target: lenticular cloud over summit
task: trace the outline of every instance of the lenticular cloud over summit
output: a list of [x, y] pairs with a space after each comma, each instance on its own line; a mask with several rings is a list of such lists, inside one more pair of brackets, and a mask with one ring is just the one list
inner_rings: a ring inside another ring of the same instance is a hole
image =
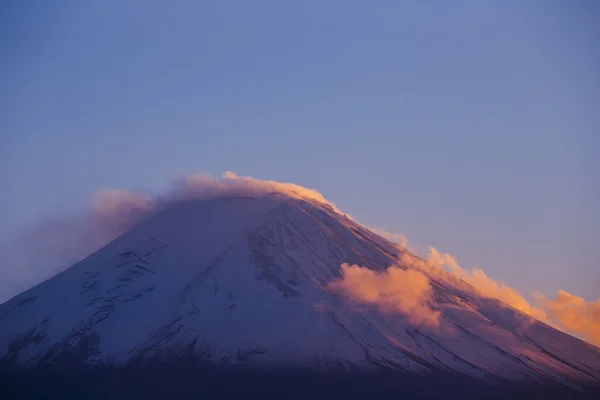
[[197, 175], [193, 175], [175, 180], [171, 191], [164, 200], [167, 204], [174, 201], [197, 199], [204, 199], [235, 196], [244, 196], [257, 197], [276, 192], [282, 193], [292, 197], [309, 199], [330, 205], [339, 212], [336, 206], [325, 198], [321, 193], [314, 189], [310, 189], [293, 183], [281, 182], [269, 180], [262, 180], [251, 177], [245, 177], [239, 176], [232, 172], [228, 171], [223, 173], [220, 180], [210, 175], [205, 174]]

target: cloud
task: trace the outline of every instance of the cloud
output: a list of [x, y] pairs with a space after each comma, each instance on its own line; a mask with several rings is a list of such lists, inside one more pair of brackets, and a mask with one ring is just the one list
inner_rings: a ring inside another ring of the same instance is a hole
[[503, 282], [489, 277], [483, 270], [475, 268], [469, 272], [458, 265], [456, 258], [446, 253], [441, 253], [430, 245], [429, 254], [425, 263], [421, 265], [412, 261], [411, 265], [422, 268], [429, 269], [438, 267], [447, 269], [450, 273], [473, 286], [481, 296], [497, 299], [534, 318], [544, 322], [556, 328], [576, 335], [590, 342], [600, 346], [600, 297], [595, 302], [591, 302], [563, 290], [558, 290], [555, 299], [549, 299], [537, 291], [533, 293], [534, 305], [527, 301], [520, 293]]
[[91, 203], [86, 209], [75, 211], [67, 215], [45, 218], [19, 232], [0, 246], [0, 303], [18, 293], [52, 276], [102, 247], [126, 231], [132, 226], [152, 213], [154, 209], [151, 200], [144, 195], [118, 190], [103, 190], [96, 195]]
[[549, 320], [559, 329], [572, 332], [582, 337], [583, 339], [600, 346], [600, 297], [594, 302], [590, 302], [578, 296], [572, 294], [563, 290], [558, 290], [555, 299], [548, 299], [540, 293], [534, 293], [534, 296], [539, 304], [545, 311]]
[[430, 245], [427, 261], [433, 266], [446, 267], [449, 272], [476, 288], [480, 294], [486, 297], [495, 298], [531, 316], [541, 320], [545, 320], [546, 316], [543, 310], [537, 307], [532, 306], [518, 291], [510, 287], [503, 282], [499, 281], [487, 276], [483, 270], [477, 268], [467, 271], [460, 267], [454, 257], [446, 253], [441, 253]]
[[431, 309], [431, 288], [429, 279], [422, 273], [413, 269], [406, 270], [393, 266], [388, 268], [385, 272], [379, 273], [368, 268], [344, 263], [341, 267], [342, 277], [330, 283], [329, 288], [336, 292], [344, 294], [356, 302], [375, 305], [385, 312], [398, 312], [404, 315], [410, 323], [437, 326], [439, 322], [440, 312]]
[[177, 179], [172, 183], [171, 188], [167, 195], [158, 199], [157, 203], [162, 205], [164, 203], [168, 204], [175, 201], [195, 199], [205, 199], [232, 196], [244, 196], [257, 197], [267, 195], [274, 192], [282, 193], [291, 197], [317, 201], [328, 205], [338, 212], [341, 212], [336, 205], [325, 198], [321, 193], [314, 189], [310, 189], [293, 183], [281, 182], [269, 180], [262, 180], [246, 176], [240, 176], [230, 171], [223, 173], [220, 180], [211, 175], [203, 174], [181, 177]]
[[[558, 329], [574, 334], [589, 342], [600, 346], [600, 299], [591, 302], [563, 290], [558, 290], [555, 299], [550, 299], [537, 292], [533, 292], [534, 304], [528, 302], [522, 294], [502, 281], [491, 278], [481, 269], [464, 270], [458, 263], [456, 258], [449, 254], [440, 252], [430, 245], [422, 258], [404, 251], [400, 252], [397, 264], [408, 270], [392, 266], [384, 273], [380, 274], [369, 269], [356, 266], [342, 265], [343, 278], [331, 284], [331, 288], [343, 293], [357, 302], [379, 305], [385, 311], [398, 311], [406, 315], [411, 322], [437, 325], [440, 313], [431, 309], [430, 278], [448, 282], [451, 279], [455, 285], [461, 280], [469, 284], [471, 290], [484, 297], [497, 299], [529, 316], [553, 326]], [[419, 253], [403, 234], [392, 233], [380, 228], [368, 228], [381, 236], [416, 254]]]
[[[141, 221], [168, 206], [179, 201], [235, 196], [248, 196], [257, 197], [277, 192], [296, 198], [309, 199], [327, 204], [340, 213], [338, 208], [318, 191], [294, 184], [239, 176], [232, 172], [225, 172], [220, 179], [206, 174], [179, 177], [172, 182], [165, 193], [156, 197], [120, 190], [101, 190], [86, 209], [66, 215], [43, 219], [13, 237], [10, 241], [0, 244], [0, 302], [54, 275], [102, 247]], [[382, 274], [356, 266], [342, 266], [343, 279], [333, 283], [332, 287], [363, 303], [378, 304], [382, 309], [399, 311], [415, 323], [436, 324], [440, 315], [430, 307], [430, 292], [429, 279], [454, 279], [457, 285], [460, 279], [471, 285], [481, 295], [498, 299], [527, 314], [563, 330], [571, 332], [600, 346], [600, 298], [593, 303], [560, 289], [555, 298], [550, 299], [538, 293], [534, 294], [535, 304], [528, 302], [520, 293], [503, 282], [491, 278], [481, 269], [466, 270], [460, 267], [454, 257], [429, 246], [426, 256], [420, 258], [405, 251], [400, 252], [398, 265], [413, 271], [393, 266]], [[392, 233], [380, 228], [371, 228], [374, 232], [414, 253], [419, 254], [404, 235]]]
[[395, 243], [408, 250], [413, 252], [413, 247], [407, 239], [405, 235], [401, 233], [390, 232], [383, 228], [377, 227], [366, 227], [370, 230], [380, 236], [393, 243]]
[[[535, 301], [531, 303], [515, 289], [503, 282], [489, 277], [483, 270], [476, 268], [469, 271], [462, 268], [458, 263], [456, 258], [449, 254], [440, 252], [430, 245], [422, 259], [410, 253], [402, 252], [397, 263], [407, 268], [414, 268], [430, 278], [445, 281], [449, 279], [457, 278], [469, 284], [481, 296], [497, 299], [514, 308], [536, 319], [546, 323], [560, 330], [574, 334], [593, 344], [600, 346], [600, 298], [593, 302], [589, 301], [563, 290], [558, 290], [555, 299], [550, 299], [538, 292], [534, 292], [532, 296]], [[402, 247], [414, 249], [403, 234], [396, 237], [403, 239]]]
[[146, 217], [152, 214], [157, 209], [151, 199], [146, 195], [129, 192], [121, 190], [110, 190], [102, 190], [96, 197], [92, 205], [89, 216], [90, 220], [88, 222], [102, 236], [101, 242], [109, 241], [121, 234]]
[[143, 194], [121, 190], [108, 189], [98, 192], [88, 207], [67, 215], [44, 219], [18, 233], [8, 242], [0, 244], [0, 303], [22, 291], [52, 276], [87, 256], [110, 242], [144, 219], [173, 204], [181, 201], [236, 196], [248, 196], [257, 197], [277, 192], [291, 197], [312, 200], [327, 204], [339, 212], [335, 204], [327, 200], [320, 192], [291, 183], [262, 180], [250, 177], [240, 176], [228, 171], [223, 174], [220, 179], [207, 174], [184, 176], [173, 180], [165, 193], [152, 198]]

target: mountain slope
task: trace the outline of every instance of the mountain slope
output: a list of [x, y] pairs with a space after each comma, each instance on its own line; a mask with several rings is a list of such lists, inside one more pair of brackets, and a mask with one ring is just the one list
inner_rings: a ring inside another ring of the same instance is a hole
[[5, 370], [43, 365], [77, 365], [122, 364], [136, 360], [166, 359], [190, 355], [214, 364], [229, 366], [290, 366], [332, 370], [374, 370], [389, 369], [427, 376], [442, 371], [492, 382], [552, 383], [576, 388], [600, 385], [600, 349], [533, 320], [505, 304], [478, 295], [471, 286], [442, 271], [430, 275], [435, 310], [442, 312], [439, 326], [414, 325], [404, 315], [354, 303], [330, 290], [329, 284], [340, 277], [341, 263], [357, 264], [381, 272], [397, 262], [403, 250], [321, 203], [274, 194], [261, 197], [236, 197], [183, 202], [163, 210], [66, 271], [0, 305], [0, 366]]

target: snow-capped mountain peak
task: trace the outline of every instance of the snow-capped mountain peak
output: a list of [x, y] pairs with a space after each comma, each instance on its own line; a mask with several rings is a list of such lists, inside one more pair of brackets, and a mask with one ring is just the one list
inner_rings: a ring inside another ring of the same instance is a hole
[[344, 275], [341, 265], [364, 267], [380, 275], [394, 264], [401, 270], [414, 270], [412, 266], [402, 264], [403, 257], [414, 257], [409, 252], [389, 242], [318, 200], [278, 194], [182, 201], [165, 208], [67, 270], [0, 305], [0, 366], [5, 369], [52, 364], [122, 364], [134, 360], [190, 354], [220, 365], [294, 365], [325, 369], [389, 369], [426, 375], [443, 370], [489, 381], [552, 382], [573, 387], [600, 384], [600, 349], [543, 324], [498, 301], [479, 296], [469, 285], [440, 270], [437, 274], [419, 271], [427, 277], [427, 306], [437, 317], [434, 325], [409, 318], [413, 303], [390, 309], [347, 297], [348, 292], [333, 290]]

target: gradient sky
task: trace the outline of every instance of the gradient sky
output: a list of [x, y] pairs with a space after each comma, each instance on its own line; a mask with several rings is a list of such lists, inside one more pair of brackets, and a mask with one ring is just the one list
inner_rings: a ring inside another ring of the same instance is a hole
[[550, 295], [559, 287], [591, 300], [600, 296], [600, 268], [596, 249], [600, 241], [600, 6], [595, 1], [295, 1], [36, 1], [10, 1], [0, 4], [0, 239], [5, 240], [43, 216], [66, 212], [84, 205], [99, 188], [118, 188], [157, 192], [176, 174], [199, 172], [218, 174], [226, 170], [263, 179], [289, 181], [317, 189], [364, 224], [406, 234], [410, 241], [454, 254], [464, 268], [480, 268], [527, 294], [536, 289]]

